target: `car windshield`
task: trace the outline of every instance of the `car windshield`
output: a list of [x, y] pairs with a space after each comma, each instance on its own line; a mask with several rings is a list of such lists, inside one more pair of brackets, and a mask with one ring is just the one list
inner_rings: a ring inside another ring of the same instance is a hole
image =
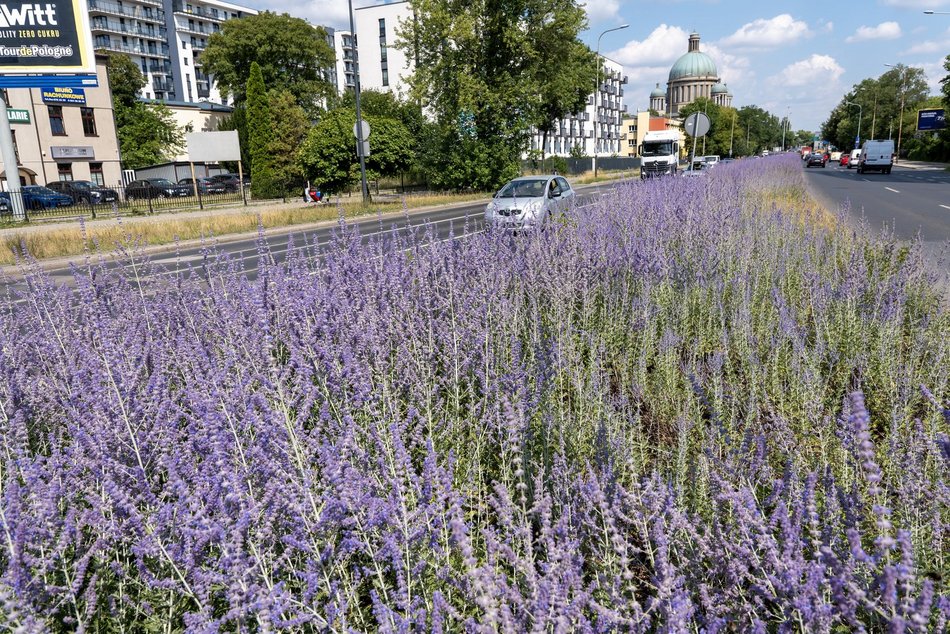
[[665, 156], [673, 153], [672, 142], [670, 141], [665, 141], [661, 142], [644, 142], [642, 150], [642, 156]]
[[543, 197], [548, 179], [526, 179], [524, 180], [517, 180], [509, 182], [498, 194], [498, 198], [513, 198], [517, 197], [536, 198]]
[[94, 186], [92, 182], [88, 181], [72, 181], [72, 187], [79, 189], [90, 189]]
[[149, 183], [150, 181], [154, 185], [160, 187], [172, 187], [173, 185], [169, 180], [160, 178], [155, 179], [150, 179]]

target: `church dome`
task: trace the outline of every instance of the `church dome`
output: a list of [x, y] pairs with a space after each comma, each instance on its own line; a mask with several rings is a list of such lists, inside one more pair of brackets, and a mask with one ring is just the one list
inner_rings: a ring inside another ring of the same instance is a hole
[[700, 38], [698, 33], [692, 33], [689, 38], [688, 52], [683, 55], [675, 62], [670, 71], [668, 81], [672, 82], [680, 79], [696, 77], [717, 77], [718, 75], [715, 63], [708, 55], [699, 51], [699, 42]]
[[715, 95], [716, 94], [728, 94], [728, 89], [724, 84], [720, 83], [715, 83], [711, 89], [711, 94]]
[[661, 98], [666, 96], [665, 91], [661, 88], [658, 82], [655, 89], [650, 93], [650, 98]]

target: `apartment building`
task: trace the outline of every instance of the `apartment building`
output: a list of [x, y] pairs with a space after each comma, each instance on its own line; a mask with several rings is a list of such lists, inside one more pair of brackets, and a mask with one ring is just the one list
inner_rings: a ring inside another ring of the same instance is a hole
[[197, 101], [205, 99], [219, 103], [224, 101], [214, 88], [212, 79], [200, 70], [200, 52], [206, 48], [209, 36], [218, 31], [225, 20], [256, 14], [256, 10], [220, 0], [88, 0], [93, 43], [97, 50], [127, 54], [140, 68], [147, 80], [141, 96], [148, 99]]
[[[21, 184], [28, 185], [37, 184], [42, 185], [61, 180], [89, 180], [106, 186], [121, 182], [121, 171], [111, 95], [106, 69], [107, 57], [96, 55], [96, 70], [99, 86], [95, 88], [72, 89], [11, 88], [4, 91], [4, 98], [9, 105], [8, 116], [13, 134]], [[5, 165], [2, 178], [6, 179]]]
[[[356, 53], [358, 57], [361, 88], [392, 92], [405, 96], [408, 92], [407, 78], [413, 71], [413, 61], [404, 51], [394, 48], [400, 23], [412, 19], [411, 7], [407, 1], [354, 8], [354, 22], [356, 37], [350, 31], [336, 31], [334, 41], [337, 58], [337, 88], [341, 91], [354, 88], [356, 73]], [[548, 134], [544, 151], [546, 155], [570, 156], [573, 148], [585, 155], [621, 155], [622, 119], [627, 110], [623, 102], [624, 87], [628, 82], [621, 64], [602, 56], [605, 72], [601, 74], [598, 93], [589, 95], [585, 111], [556, 122], [554, 133]], [[530, 150], [540, 151], [543, 140], [542, 134], [531, 135]]]

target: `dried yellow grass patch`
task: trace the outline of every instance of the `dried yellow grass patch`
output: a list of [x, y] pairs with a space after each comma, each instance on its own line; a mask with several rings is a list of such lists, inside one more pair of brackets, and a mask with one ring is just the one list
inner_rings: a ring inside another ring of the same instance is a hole
[[107, 251], [132, 239], [148, 245], [159, 245], [211, 236], [220, 236], [255, 232], [260, 224], [266, 229], [316, 223], [344, 218], [353, 218], [372, 214], [396, 212], [407, 209], [484, 199], [484, 194], [467, 195], [436, 195], [407, 197], [405, 200], [371, 204], [349, 203], [342, 205], [303, 206], [298, 204], [289, 204], [274, 208], [245, 208], [218, 210], [204, 214], [184, 213], [87, 221], [84, 227], [78, 222], [69, 225], [29, 226], [5, 231], [0, 234], [0, 264], [13, 264], [17, 253], [24, 249], [37, 260], [82, 254], [85, 250], [98, 247]]

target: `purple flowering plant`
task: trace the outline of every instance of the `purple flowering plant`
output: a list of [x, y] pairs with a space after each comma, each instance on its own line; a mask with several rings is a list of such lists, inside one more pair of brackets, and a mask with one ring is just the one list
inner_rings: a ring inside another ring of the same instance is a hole
[[481, 232], [439, 242], [426, 230], [398, 230], [367, 241], [344, 225], [331, 246], [291, 243], [287, 262], [274, 263], [262, 241], [260, 278], [249, 282], [229, 256], [209, 245], [203, 262], [161, 275], [131, 242], [117, 271], [94, 253], [75, 267], [73, 288], [59, 288], [28, 260], [22, 265], [29, 291], [4, 301], [0, 323], [0, 627], [20, 631], [245, 631], [945, 632], [950, 618], [950, 317], [933, 290], [917, 248], [821, 221], [805, 194], [798, 160], [780, 159], [723, 166], [707, 178], [621, 184], [615, 194], [569, 213], [557, 227], [530, 237]]

